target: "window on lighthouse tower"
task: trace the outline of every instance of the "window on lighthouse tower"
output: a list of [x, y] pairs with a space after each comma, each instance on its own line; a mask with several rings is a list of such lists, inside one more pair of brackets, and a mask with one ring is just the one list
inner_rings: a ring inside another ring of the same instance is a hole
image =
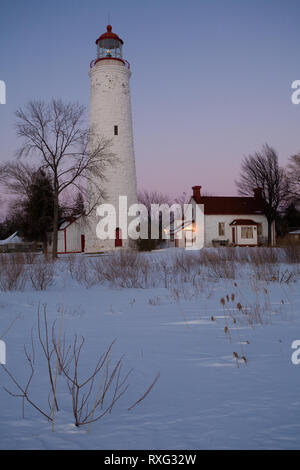
[[118, 125], [115, 125], [114, 128], [114, 135], [117, 136], [118, 134]]

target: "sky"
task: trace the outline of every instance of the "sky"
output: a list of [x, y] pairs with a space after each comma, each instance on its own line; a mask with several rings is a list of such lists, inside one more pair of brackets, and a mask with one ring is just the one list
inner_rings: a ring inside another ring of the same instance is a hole
[[176, 196], [185, 191], [190, 194], [192, 185], [200, 185], [206, 193], [218, 195], [233, 195], [237, 193], [235, 181], [238, 177], [243, 156], [256, 152], [266, 142], [277, 150], [281, 165], [286, 165], [289, 156], [300, 151], [300, 107], [291, 103], [291, 83], [300, 78], [300, 0], [122, 0], [38, 0], [0, 0], [0, 80], [5, 81], [7, 92], [5, 105], [0, 104], [0, 162], [13, 160], [18, 144], [14, 127], [14, 111], [32, 99], [49, 100], [54, 97], [89, 105], [89, 64], [96, 56], [95, 40], [105, 31], [109, 16], [114, 31], [124, 40], [124, 57], [132, 64], [131, 90], [138, 189], [154, 190]]

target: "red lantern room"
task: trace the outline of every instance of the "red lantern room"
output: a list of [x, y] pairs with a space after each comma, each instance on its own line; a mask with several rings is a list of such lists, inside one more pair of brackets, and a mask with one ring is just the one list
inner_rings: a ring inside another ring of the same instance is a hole
[[129, 63], [123, 59], [123, 55], [122, 51], [123, 41], [118, 35], [112, 32], [112, 25], [107, 25], [107, 31], [103, 34], [96, 40], [97, 50], [97, 59], [91, 62], [91, 67], [93, 67], [100, 61], [113, 60], [118, 61], [122, 63], [128, 68], [130, 68]]
[[110, 58], [110, 57], [122, 59], [122, 49], [123, 43], [122, 39], [120, 39], [118, 35], [112, 32], [112, 26], [108, 24], [107, 28], [107, 32], [103, 34], [96, 40], [97, 48], [97, 58]]

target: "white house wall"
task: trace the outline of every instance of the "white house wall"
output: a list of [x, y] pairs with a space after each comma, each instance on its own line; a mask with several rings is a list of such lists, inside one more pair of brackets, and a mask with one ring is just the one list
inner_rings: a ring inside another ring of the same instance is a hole
[[[59, 230], [58, 233], [58, 242], [57, 249], [58, 253], [66, 251], [65, 250], [65, 244], [64, 235], [64, 231]], [[52, 245], [51, 243], [50, 249], [52, 249]]]
[[[85, 221], [84, 217], [80, 217], [79, 219], [74, 222], [70, 224], [64, 229], [58, 230], [58, 246], [57, 253], [64, 253], [81, 252], [81, 236], [84, 235], [85, 225]], [[52, 243], [50, 243], [48, 249], [50, 252], [52, 249]]]
[[83, 232], [81, 229], [81, 225], [80, 221], [76, 221], [66, 228], [66, 251], [69, 252], [81, 252], [81, 234], [83, 234]]
[[[268, 225], [266, 217], [263, 215], [244, 214], [242, 215], [205, 215], [205, 226], [204, 230], [205, 236], [205, 246], [211, 246], [213, 240], [229, 240], [229, 243], [232, 243], [232, 226], [229, 225], [236, 219], [250, 219], [258, 223], [262, 223], [262, 237], [268, 237]], [[224, 236], [219, 236], [219, 223], [224, 221], [225, 227], [225, 232]], [[243, 242], [240, 235], [239, 236], [236, 241], [237, 244], [250, 244], [252, 239], [247, 239]], [[240, 226], [236, 226], [236, 228], [240, 229]], [[240, 234], [240, 230], [239, 229], [237, 234]], [[252, 241], [254, 243], [253, 238]]]

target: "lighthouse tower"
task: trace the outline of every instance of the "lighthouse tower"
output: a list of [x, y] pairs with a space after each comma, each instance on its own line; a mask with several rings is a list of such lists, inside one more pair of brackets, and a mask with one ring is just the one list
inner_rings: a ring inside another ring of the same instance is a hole
[[105, 180], [100, 184], [105, 194], [105, 199], [100, 203], [111, 204], [115, 207], [117, 224], [114, 239], [103, 240], [98, 238], [96, 232], [96, 227], [100, 219], [94, 209], [88, 217], [85, 252], [98, 252], [110, 250], [121, 247], [127, 248], [131, 245], [131, 241], [123, 236], [122, 229], [118, 226], [119, 214], [119, 196], [127, 196], [128, 207], [137, 202], [137, 195], [136, 174], [134, 152], [132, 119], [129, 81], [131, 74], [129, 63], [123, 57], [123, 42], [118, 35], [112, 32], [112, 26], [108, 25], [107, 31], [96, 40], [97, 50], [97, 58], [91, 62], [89, 75], [91, 84], [90, 99], [90, 125], [92, 132], [92, 138], [104, 138], [110, 140], [112, 144], [110, 150], [115, 156], [116, 162], [105, 170]]

